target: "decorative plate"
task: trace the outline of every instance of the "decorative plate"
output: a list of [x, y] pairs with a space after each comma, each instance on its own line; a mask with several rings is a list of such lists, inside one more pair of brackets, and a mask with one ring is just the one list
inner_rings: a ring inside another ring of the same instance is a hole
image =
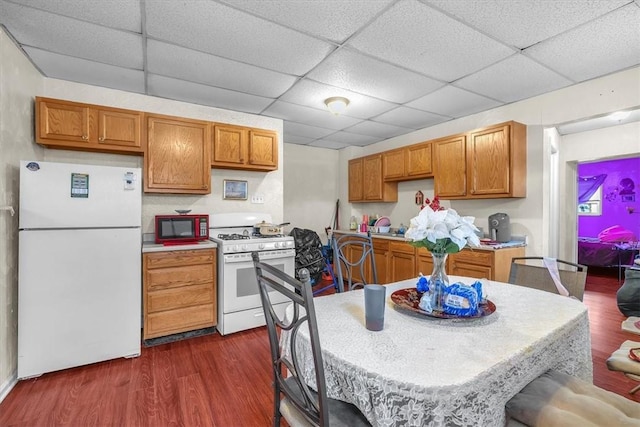
[[391, 295], [391, 299], [399, 308], [404, 309], [429, 317], [443, 319], [452, 319], [471, 320], [485, 317], [495, 312], [496, 308], [495, 304], [492, 301], [488, 300], [483, 301], [479, 306], [478, 314], [471, 316], [461, 316], [449, 314], [440, 311], [436, 311], [429, 313], [423, 310], [419, 306], [420, 298], [422, 294], [417, 291], [416, 288], [406, 288], [395, 291]]

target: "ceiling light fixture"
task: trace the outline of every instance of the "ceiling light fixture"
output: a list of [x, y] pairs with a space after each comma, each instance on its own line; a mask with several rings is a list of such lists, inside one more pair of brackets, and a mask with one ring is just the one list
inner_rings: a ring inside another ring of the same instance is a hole
[[338, 115], [345, 111], [346, 107], [348, 106], [350, 102], [347, 98], [343, 97], [329, 97], [324, 102], [327, 107], [329, 111], [336, 115]]
[[609, 115], [608, 117], [613, 120], [620, 121], [626, 119], [631, 114], [630, 111], [618, 111]]

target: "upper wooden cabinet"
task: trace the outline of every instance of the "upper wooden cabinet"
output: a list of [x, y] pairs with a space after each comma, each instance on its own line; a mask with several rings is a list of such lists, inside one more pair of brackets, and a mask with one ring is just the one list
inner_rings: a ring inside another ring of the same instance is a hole
[[358, 202], [364, 200], [363, 166], [364, 162], [364, 158], [358, 158], [349, 160], [348, 167], [348, 182], [349, 202]]
[[467, 144], [467, 175], [469, 194], [472, 198], [526, 197], [526, 125], [512, 121], [470, 132]]
[[61, 100], [40, 97], [36, 97], [36, 142], [51, 148], [60, 148], [67, 149], [142, 155], [144, 150], [142, 121], [145, 113], [136, 111], [106, 107]]
[[512, 121], [472, 131], [464, 135], [458, 135], [434, 141], [435, 169], [435, 194], [444, 199], [472, 199], [522, 197], [526, 197], [526, 125]]
[[383, 166], [382, 153], [361, 158], [349, 160], [349, 202], [373, 202], [377, 201], [384, 202], [397, 202], [397, 184], [383, 181]]
[[386, 181], [403, 181], [433, 177], [432, 158], [432, 142], [423, 142], [425, 143], [416, 144], [399, 149], [383, 152], [383, 179]]
[[455, 135], [450, 137], [445, 138], [434, 141], [433, 145], [435, 161], [435, 172], [434, 193], [441, 198], [463, 198], [466, 194], [466, 135]]
[[217, 124], [214, 127], [212, 157], [211, 166], [215, 168], [235, 169], [255, 171], [270, 171], [278, 169], [278, 144], [277, 133], [273, 131]]
[[203, 194], [210, 194], [211, 168], [210, 164], [211, 154], [211, 126], [209, 122], [157, 115], [147, 115], [147, 147], [145, 159], [144, 182], [145, 192], [170, 193]]

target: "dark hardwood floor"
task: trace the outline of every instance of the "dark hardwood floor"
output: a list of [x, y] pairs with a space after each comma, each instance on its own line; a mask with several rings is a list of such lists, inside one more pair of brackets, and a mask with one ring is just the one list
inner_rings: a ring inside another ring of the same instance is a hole
[[[39, 378], [20, 381], [0, 405], [0, 426], [241, 426], [267, 426], [271, 424], [273, 405], [268, 340], [264, 327], [223, 337], [216, 334], [143, 349], [140, 358], [115, 360], [43, 375]], [[620, 373], [607, 371], [605, 360], [624, 340], [640, 341], [640, 336], [621, 331], [620, 325], [625, 317], [617, 310], [615, 294], [618, 288], [617, 272], [595, 271], [589, 273], [584, 301], [588, 305], [591, 328], [595, 385], [640, 402], [640, 391], [634, 397], [627, 393], [636, 382], [626, 378]]]

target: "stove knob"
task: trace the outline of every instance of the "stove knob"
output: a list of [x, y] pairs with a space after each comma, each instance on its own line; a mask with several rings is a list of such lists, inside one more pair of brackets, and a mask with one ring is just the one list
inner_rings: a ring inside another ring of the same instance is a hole
[[274, 244], [274, 248], [279, 248], [281, 245], [281, 243], [279, 242], [275, 242]]
[[238, 250], [238, 246], [237, 245], [234, 245], [233, 244], [232, 249], [234, 252]]
[[242, 251], [245, 251], [245, 253], [248, 249], [248, 245], [244, 244], [242, 246]]
[[263, 249], [265, 248], [265, 244], [263, 243], [259, 243], [258, 246], [259, 249]]

